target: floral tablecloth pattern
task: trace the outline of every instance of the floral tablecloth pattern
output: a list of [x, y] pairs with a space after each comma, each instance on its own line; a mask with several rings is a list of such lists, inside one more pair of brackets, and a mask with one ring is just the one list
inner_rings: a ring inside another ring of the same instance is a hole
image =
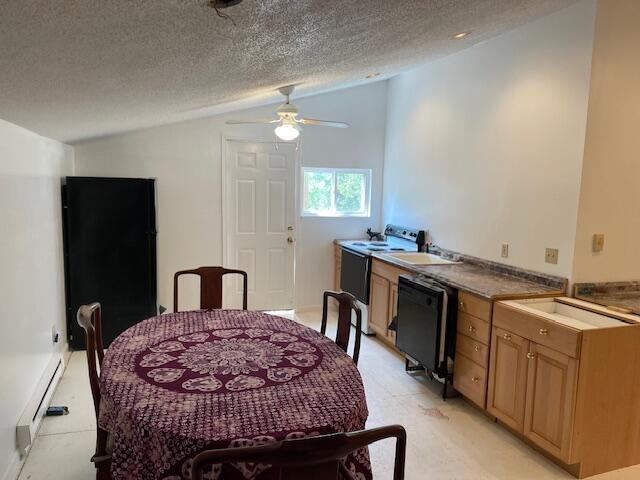
[[[191, 461], [195, 455], [205, 449], [258, 445], [279, 440], [363, 429], [368, 415], [362, 379], [352, 360], [329, 339], [314, 330], [284, 318], [259, 312], [232, 310], [202, 310], [161, 315], [144, 321], [123, 332], [106, 351], [101, 374], [102, 398], [99, 423], [113, 436], [112, 473], [113, 479], [137, 479], [184, 480], [190, 478]], [[268, 465], [254, 464], [213, 465], [206, 475], [207, 480], [265, 480], [273, 478]], [[344, 463], [360, 480], [372, 478], [367, 448], [348, 456]]]

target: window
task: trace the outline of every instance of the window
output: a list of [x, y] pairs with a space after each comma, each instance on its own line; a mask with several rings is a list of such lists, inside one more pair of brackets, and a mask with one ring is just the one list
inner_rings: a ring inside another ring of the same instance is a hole
[[303, 167], [302, 216], [323, 216], [327, 217], [344, 216], [359, 216], [366, 217], [370, 216], [370, 194], [371, 170], [359, 169], [339, 169]]

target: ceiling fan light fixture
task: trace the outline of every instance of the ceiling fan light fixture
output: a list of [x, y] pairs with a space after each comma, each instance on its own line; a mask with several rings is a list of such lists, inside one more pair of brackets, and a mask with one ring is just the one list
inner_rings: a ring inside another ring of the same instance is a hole
[[275, 128], [274, 132], [277, 137], [284, 141], [292, 141], [296, 139], [300, 134], [299, 128], [297, 126], [287, 122], [283, 122], [283, 123]]

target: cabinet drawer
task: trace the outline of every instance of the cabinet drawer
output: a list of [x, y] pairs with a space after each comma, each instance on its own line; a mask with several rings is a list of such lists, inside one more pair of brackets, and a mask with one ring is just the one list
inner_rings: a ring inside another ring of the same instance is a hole
[[485, 345], [489, 345], [490, 339], [490, 324], [474, 316], [464, 313], [459, 313], [457, 321], [457, 331], [467, 336], [472, 339], [482, 343]]
[[478, 365], [463, 355], [456, 355], [454, 370], [453, 384], [455, 389], [479, 406], [484, 409], [485, 408], [487, 377], [487, 370]]
[[545, 346], [574, 358], [578, 358], [581, 341], [581, 332], [570, 328], [547, 320], [534, 314], [528, 314], [512, 308], [497, 301], [494, 311], [493, 325], [515, 333], [534, 342]]
[[490, 323], [492, 306], [492, 302], [490, 301], [464, 291], [459, 291], [458, 300], [458, 311], [467, 313]]
[[398, 283], [398, 276], [404, 274], [410, 273], [409, 271], [398, 268], [388, 264], [380, 260], [374, 259], [372, 261], [372, 273], [382, 277], [394, 283]]
[[488, 366], [489, 354], [489, 348], [488, 346], [465, 335], [458, 333], [456, 340], [456, 358], [459, 352], [472, 360], [479, 365], [486, 368]]

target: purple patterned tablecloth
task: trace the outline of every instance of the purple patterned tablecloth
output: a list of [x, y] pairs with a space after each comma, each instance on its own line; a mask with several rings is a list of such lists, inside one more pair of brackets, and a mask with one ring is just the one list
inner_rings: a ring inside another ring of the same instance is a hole
[[[204, 449], [258, 445], [284, 439], [363, 429], [368, 415], [362, 379], [353, 361], [328, 338], [311, 329], [284, 318], [258, 312], [227, 310], [212, 310], [168, 314], [148, 319], [126, 330], [112, 344], [105, 355], [101, 377], [102, 399], [99, 424], [113, 436], [112, 473], [113, 479], [152, 479], [175, 480], [189, 479], [192, 458]], [[212, 467], [205, 477], [210, 480], [264, 480], [274, 478], [267, 464], [235, 464]], [[363, 448], [346, 458], [345, 463], [358, 479], [366, 480], [371, 478], [368, 450]]]

